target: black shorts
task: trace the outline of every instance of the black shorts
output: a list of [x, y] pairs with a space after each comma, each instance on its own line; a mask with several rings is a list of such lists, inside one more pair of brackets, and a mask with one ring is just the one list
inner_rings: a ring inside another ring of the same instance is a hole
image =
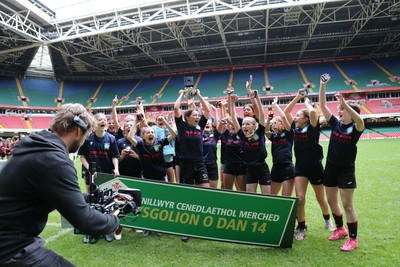
[[271, 171], [271, 181], [279, 183], [281, 183], [287, 180], [295, 178], [294, 177], [294, 165], [291, 163], [277, 163], [279, 164], [274, 164]]
[[218, 166], [216, 162], [212, 163], [205, 163], [209, 180], [212, 180], [217, 181], [218, 179], [219, 173]]
[[198, 184], [209, 183], [209, 180], [207, 170], [204, 162], [185, 162], [181, 161], [180, 164], [180, 183], [185, 184], [191, 184], [189, 185]]
[[266, 162], [261, 164], [253, 165], [246, 165], [246, 182], [247, 184], [258, 183], [261, 185], [270, 185], [271, 181], [270, 177], [271, 177], [269, 168]]
[[300, 176], [308, 178], [308, 179], [312, 185], [319, 185], [323, 184], [324, 170], [322, 165], [322, 161], [320, 163], [312, 165], [302, 165], [296, 164], [295, 167], [295, 177]]
[[173, 164], [174, 166], [178, 165], [179, 166], [180, 165], [180, 161], [179, 156], [174, 156], [173, 159]]
[[172, 161], [170, 162], [165, 162], [166, 166], [166, 168], [173, 168], [174, 166], [174, 162]]
[[224, 173], [236, 176], [240, 175], [244, 175], [246, 174], [246, 170], [245, 166], [241, 163], [225, 163]]
[[355, 166], [344, 166], [336, 165], [332, 163], [327, 161], [326, 164], [324, 176], [324, 182], [323, 182], [326, 187], [331, 187], [348, 188], [348, 189], [357, 187], [356, 183], [355, 170]]

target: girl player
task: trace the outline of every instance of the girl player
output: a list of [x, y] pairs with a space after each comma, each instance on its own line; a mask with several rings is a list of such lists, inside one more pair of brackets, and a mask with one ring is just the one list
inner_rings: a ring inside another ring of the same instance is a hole
[[[356, 187], [355, 166], [355, 162], [357, 151], [356, 145], [361, 135], [365, 128], [364, 122], [360, 115], [360, 108], [358, 104], [346, 102], [341, 94], [334, 94], [339, 102], [338, 108], [338, 118], [336, 118], [326, 104], [326, 85], [330, 79], [330, 75], [322, 74], [320, 82], [320, 88], [319, 97], [321, 110], [332, 130], [329, 145], [325, 169], [324, 182], [327, 198], [335, 220], [336, 228], [333, 233], [328, 239], [333, 241], [350, 236], [345, 243], [340, 249], [343, 251], [352, 251], [358, 247], [357, 233], [358, 227], [358, 223], [357, 214], [354, 207], [354, 192]], [[338, 200], [339, 193], [344, 210], [346, 214], [347, 224], [349, 231], [343, 226], [343, 218], [341, 209]]]

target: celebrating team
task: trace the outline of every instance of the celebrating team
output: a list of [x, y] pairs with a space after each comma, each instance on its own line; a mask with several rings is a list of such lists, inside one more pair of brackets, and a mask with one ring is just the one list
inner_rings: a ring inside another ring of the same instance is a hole
[[[130, 176], [209, 187], [218, 187], [217, 142], [221, 142], [220, 164], [221, 172], [221, 188], [232, 189], [234, 183], [238, 191], [257, 192], [259, 184], [261, 193], [277, 195], [281, 190], [283, 196], [291, 196], [294, 188], [298, 200], [296, 240], [304, 240], [307, 230], [305, 206], [307, 189], [309, 182], [313, 189], [327, 228], [334, 233], [327, 239], [332, 241], [350, 236], [340, 250], [351, 251], [358, 247], [357, 234], [358, 222], [353, 200], [356, 183], [354, 163], [357, 151], [356, 145], [364, 129], [364, 124], [360, 115], [360, 108], [357, 104], [345, 101], [341, 94], [334, 95], [338, 101], [338, 117], [334, 116], [326, 103], [326, 87], [331, 77], [325, 74], [320, 79], [319, 110], [313, 107], [305, 93], [306, 89], [301, 89], [283, 111], [278, 105], [279, 99], [275, 98], [272, 105], [278, 116], [270, 111], [265, 121], [264, 109], [258, 91], [251, 89], [252, 76], [247, 83], [246, 87], [251, 103], [244, 107], [243, 118], [239, 118], [236, 113], [235, 104], [238, 98], [230, 84], [226, 91], [227, 97], [220, 102], [219, 110], [204, 99], [199, 90], [189, 93], [181, 90], [174, 106], [175, 128], [172, 118], [168, 119], [162, 115], [157, 116], [157, 122], [152, 126], [144, 119], [144, 109], [142, 103], [138, 101], [138, 112], [136, 116], [128, 115], [124, 120], [124, 125], [120, 127], [117, 117], [116, 109], [117, 97], [113, 101], [113, 117], [109, 119], [107, 132], [106, 118], [104, 114], [96, 114], [98, 121], [98, 130], [90, 136], [79, 151], [84, 168], [88, 170], [90, 161], [96, 161], [99, 171]], [[322, 162], [323, 158], [323, 151], [319, 141], [321, 124], [319, 114], [321, 113], [332, 130], [324, 169]], [[183, 112], [180, 106], [185, 95], [198, 98], [200, 106], [196, 107], [192, 98], [188, 99], [188, 109]], [[272, 167], [271, 171], [265, 160], [268, 154], [266, 147], [266, 137], [271, 141]], [[300, 110], [293, 116], [291, 112], [297, 103], [303, 100], [305, 108]], [[344, 227], [342, 211], [339, 204], [339, 194], [346, 215], [348, 230]], [[329, 214], [330, 207], [336, 227], [335, 229]], [[294, 165], [292, 159], [292, 149], [296, 160]]]

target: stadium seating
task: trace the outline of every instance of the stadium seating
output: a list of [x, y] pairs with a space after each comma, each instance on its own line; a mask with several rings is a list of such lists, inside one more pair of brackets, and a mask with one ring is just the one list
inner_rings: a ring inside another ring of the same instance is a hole
[[371, 113], [378, 114], [395, 113], [395, 112], [399, 113], [400, 111], [400, 99], [398, 98], [389, 98], [385, 99], [372, 99], [368, 101], [367, 101], [365, 105], [373, 112]]
[[63, 93], [64, 103], [79, 103], [87, 107], [90, 102], [91, 104], [91, 98], [94, 103], [98, 99], [92, 99], [95, 93], [101, 82], [97, 81], [64, 81]]
[[[195, 83], [199, 76], [199, 74], [188, 74], [184, 75], [173, 75], [164, 89], [163, 91], [160, 99], [159, 100], [158, 98], [156, 103], [164, 102], [163, 103], [171, 102], [175, 102], [178, 96], [179, 91], [184, 89], [185, 85], [184, 81], [184, 77], [191, 76], [193, 77], [193, 82]], [[201, 89], [202, 93], [203, 95], [203, 91]]]
[[253, 78], [253, 80], [251, 88], [255, 90], [256, 89], [261, 94], [266, 94], [266, 92], [263, 92], [263, 88], [266, 84], [264, 72], [264, 68], [253, 68], [249, 69], [237, 69], [233, 70], [232, 81], [232, 85], [235, 89], [235, 93], [239, 95], [240, 96], [247, 96], [246, 84], [247, 80], [248, 82], [251, 74]]
[[18, 99], [19, 94], [15, 78], [12, 77], [0, 76], [0, 83], [1, 97], [0, 104], [10, 105], [17, 106], [22, 106], [22, 102]]
[[[168, 79], [168, 76], [163, 76], [163, 77], [144, 79], [143, 80], [139, 85], [133, 92], [130, 97], [130, 101], [129, 100], [127, 104], [131, 105], [136, 102], [136, 97], [141, 97], [144, 104], [145, 105], [152, 103], [153, 99], [157, 94]], [[132, 103], [131, 103], [129, 102], [133, 101]]]
[[290, 93], [294, 93], [298, 91], [298, 89], [303, 88], [304, 81], [300, 73], [298, 66], [294, 65], [295, 66], [285, 66], [271, 67], [267, 68], [268, 75], [270, 84], [274, 87], [273, 93], [281, 94], [282, 93], [286, 94]]
[[[374, 88], [381, 87], [392, 86], [392, 84], [387, 74], [386, 74], [379, 68], [370, 60], [353, 60], [355, 61], [340, 62], [338, 64], [346, 75], [351, 79], [357, 82], [357, 88], [360, 89]], [[373, 80], [379, 81], [379, 85], [378, 83], [373, 84]]]
[[28, 97], [30, 101], [29, 100], [28, 106], [49, 107], [56, 107], [57, 103], [55, 100], [58, 96], [60, 84], [56, 81], [52, 80], [37, 79], [27, 78], [25, 79], [19, 79], [20, 84], [24, 95]]
[[96, 97], [96, 101], [90, 106], [94, 108], [97, 107], [108, 107], [112, 105], [112, 102], [115, 96], [117, 96], [119, 100], [120, 100], [129, 93], [136, 84], [139, 81], [135, 80], [126, 80], [122, 81], [104, 81]]
[[22, 115], [0, 115], [0, 126], [1, 124], [4, 128], [11, 129], [26, 129], [28, 128], [26, 123]]
[[371, 130], [384, 136], [384, 137], [395, 138], [399, 138], [400, 136], [400, 126], [383, 126], [379, 127], [372, 127], [370, 128]]
[[[389, 72], [391, 75], [396, 76], [400, 76], [400, 67], [399, 60], [400, 62], [400, 57], [387, 57], [389, 58], [384, 58], [376, 59], [375, 61]], [[396, 84], [395, 80], [393, 83], [397, 85], [397, 87], [400, 82], [399, 80]]]
[[52, 117], [50, 116], [31, 116], [29, 121], [33, 129], [49, 129], [50, 127], [50, 123], [52, 119]]
[[319, 92], [320, 78], [321, 74], [327, 73], [331, 75], [331, 79], [326, 87], [326, 92], [337, 92], [343, 90], [347, 90], [352, 89], [346, 86], [344, 77], [332, 63], [321, 63], [319, 64], [302, 64], [301, 66], [306, 76], [308, 81], [313, 85], [312, 92], [317, 93]]
[[226, 89], [229, 82], [230, 75], [230, 71], [220, 71], [216, 72], [203, 72], [201, 78], [199, 82], [198, 87], [201, 92], [202, 96], [206, 96], [209, 98], [216, 98], [224, 95], [224, 90]]

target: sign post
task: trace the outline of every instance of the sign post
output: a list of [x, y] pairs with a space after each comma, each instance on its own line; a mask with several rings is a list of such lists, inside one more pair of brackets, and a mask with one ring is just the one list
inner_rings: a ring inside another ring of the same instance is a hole
[[100, 173], [95, 182], [102, 188], [112, 188], [116, 191], [121, 188], [133, 188], [140, 189], [142, 193], [142, 210], [140, 215], [133, 221], [128, 218], [121, 220], [121, 225], [138, 229], [212, 240], [254, 245], [288, 248], [292, 247], [293, 235], [297, 206], [297, 198], [275, 196], [234, 191], [213, 189], [141, 179], [122, 177], [115, 178], [111, 175]]

